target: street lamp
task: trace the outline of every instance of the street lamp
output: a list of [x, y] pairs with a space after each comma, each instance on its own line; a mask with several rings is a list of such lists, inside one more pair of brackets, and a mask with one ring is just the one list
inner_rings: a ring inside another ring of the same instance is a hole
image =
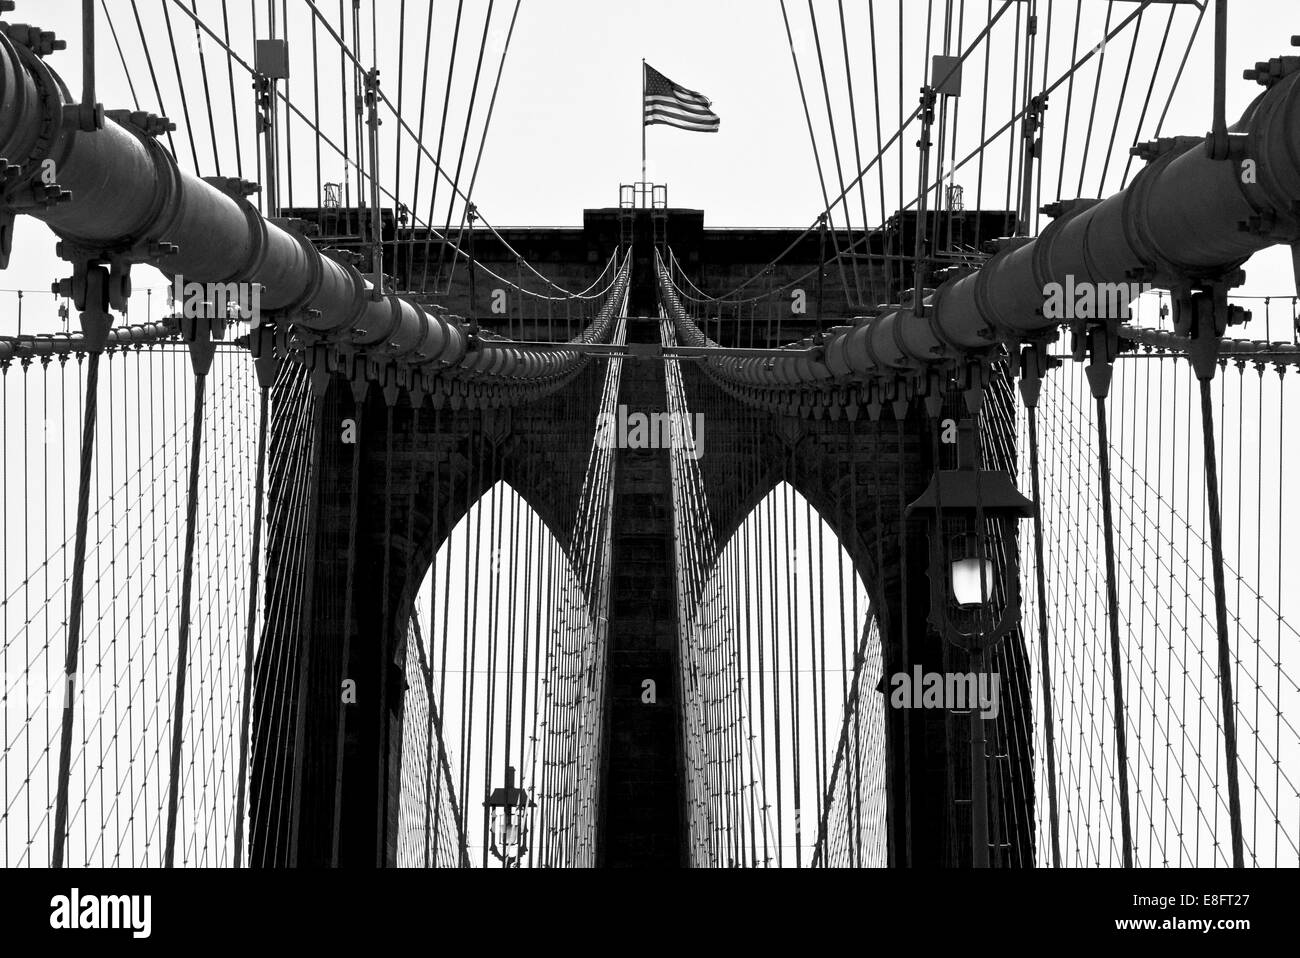
[[515, 767], [507, 766], [505, 787], [494, 789], [485, 803], [489, 811], [490, 820], [491, 852], [506, 868], [519, 867], [522, 856], [527, 851], [527, 821], [523, 810], [534, 805], [525, 789], [515, 787]]
[[[1019, 569], [1016, 559], [1016, 521], [1034, 515], [1034, 503], [1020, 494], [1007, 472], [968, 467], [936, 472], [925, 492], [906, 509], [906, 516], [926, 519], [929, 533], [930, 623], [948, 642], [969, 653], [972, 672], [978, 677], [984, 670], [985, 655], [1018, 622], [1020, 611]], [[971, 708], [972, 807], [972, 860], [976, 868], [989, 866], [986, 747], [982, 716]], [[970, 465], [976, 461], [967, 430], [963, 460]]]
[[1020, 494], [1005, 471], [963, 468], [936, 472], [925, 492], [905, 510], [908, 518], [924, 518], [928, 525], [930, 551], [929, 572], [931, 597], [929, 623], [950, 642], [968, 652], [983, 652], [990, 648], [1018, 622], [1020, 609], [1019, 575], [1015, 556], [1016, 520], [1033, 516], [1034, 503]]

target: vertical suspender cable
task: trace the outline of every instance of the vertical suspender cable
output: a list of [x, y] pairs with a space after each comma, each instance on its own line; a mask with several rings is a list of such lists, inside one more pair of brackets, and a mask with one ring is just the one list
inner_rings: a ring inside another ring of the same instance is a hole
[[1133, 868], [1131, 825], [1128, 786], [1127, 749], [1122, 671], [1120, 660], [1119, 615], [1116, 579], [1113, 512], [1106, 402], [1104, 394], [1096, 396], [1098, 454], [1103, 512], [1103, 528], [1106, 569], [1106, 585], [1113, 691], [1113, 707], [1119, 786], [1124, 868]]
[[[491, 500], [488, 517], [489, 559], [487, 596], [488, 603], [485, 641], [487, 646], [486, 691], [486, 720], [484, 724], [484, 789], [491, 789], [492, 767], [497, 719], [496, 715], [498, 683], [496, 675], [499, 661], [498, 637], [499, 633], [498, 601], [500, 594], [500, 577], [499, 573], [502, 518], [503, 514], [501, 488], [498, 484], [501, 472], [498, 456], [498, 447], [494, 444], [492, 449]], [[487, 868], [491, 844], [489, 814], [485, 813], [483, 821], [483, 867]], [[486, 422], [487, 409], [483, 405], [481, 414]]]
[[65, 665], [65, 688], [56, 797], [56, 809], [51, 868], [63, 868], [68, 814], [70, 766], [74, 715], [75, 688], [84, 602], [84, 575], [90, 487], [94, 450], [100, 353], [91, 353], [88, 358], [86, 396], [79, 479], [78, 502]]
[[770, 594], [771, 598], [769, 622], [772, 634], [772, 698], [774, 722], [774, 745], [777, 817], [776, 822], [777, 840], [776, 845], [777, 867], [784, 867], [784, 838], [783, 791], [781, 755], [780, 665], [781, 661], [779, 640], [780, 636], [777, 601], [778, 594], [775, 556], [779, 554], [777, 547], [775, 508], [775, 496], [769, 494], [766, 501], [768, 509], [768, 551], [770, 559], [768, 565]]
[[174, 867], [176, 821], [178, 806], [183, 723], [187, 678], [197, 512], [199, 471], [202, 458], [202, 444], [207, 373], [198, 373], [195, 378], [194, 393], [194, 413], [187, 506], [186, 533], [177, 655], [177, 682], [174, 704], [164, 862], [166, 868]]
[[[896, 658], [891, 652], [888, 602], [875, 600], [879, 595], [868, 592], [863, 637], [859, 640], [858, 627], [857, 579], [855, 574], [852, 585], [852, 612], [854, 645], [853, 673], [856, 685], [861, 683], [857, 677], [866, 664], [862, 652], [867, 646], [874, 612], [878, 624], [882, 677], [887, 681]], [[873, 587], [882, 588], [885, 571], [884, 544], [885, 532], [880, 461], [883, 448], [881, 424], [878, 418], [873, 424], [873, 433], [869, 493], [873, 506], [875, 561]], [[860, 705], [855, 705], [853, 712], [852, 753], [849, 782], [852, 787], [852, 830], [851, 845], [857, 860], [851, 858], [850, 867], [862, 867], [862, 763], [861, 758], [862, 722]], [[856, 419], [850, 419], [851, 448], [856, 452], [850, 461], [850, 541], [857, 541], [861, 534], [859, 529]], [[894, 781], [896, 751], [888, 746], [893, 737], [888, 731], [889, 719], [884, 718], [882, 733], [886, 742], [885, 781]], [[898, 848], [888, 833], [885, 837], [887, 865], [893, 866], [897, 860]], [[858, 563], [854, 560], [850, 568], [855, 571]]]
[[295, 695], [296, 716], [294, 737], [290, 821], [289, 863], [292, 868], [297, 866], [300, 833], [306, 736], [308, 681], [312, 640], [318, 527], [321, 487], [321, 461], [324, 443], [322, 432], [325, 401], [324, 397], [325, 385], [313, 374], [311, 436], [312, 447], [306, 522], [306, 549], [302, 568], [305, 581], [301, 615]]
[[379, 689], [378, 746], [376, 808], [376, 867], [383, 868], [386, 860], [385, 848], [388, 811], [388, 769], [390, 750], [388, 713], [389, 709], [388, 696], [392, 654], [390, 643], [392, 638], [393, 624], [390, 619], [391, 607], [390, 591], [393, 460], [394, 400], [386, 393], [386, 422], [384, 510], [382, 609], [381, 621]]
[[264, 387], [261, 392], [260, 420], [256, 474], [249, 594], [249, 608], [246, 629], [243, 691], [238, 778], [237, 787], [234, 868], [242, 866], [249, 739], [251, 718], [254, 645], [260, 571], [260, 556], [266, 458], [269, 418], [269, 389]]
[[[898, 535], [900, 584], [899, 593], [900, 610], [899, 623], [899, 671], [908, 671], [911, 666], [908, 606], [908, 561], [906, 507], [904, 416], [895, 409], [898, 457]], [[902, 858], [894, 864], [904, 867], [912, 866], [912, 835], [911, 728], [910, 713], [905, 710], [903, 716], [903, 759], [901, 772], [903, 781], [903, 835], [904, 843]]]
[[1200, 389], [1207, 499], [1209, 511], [1216, 613], [1219, 675], [1223, 712], [1223, 731], [1226, 770], [1228, 782], [1233, 868], [1244, 868], [1243, 840], [1238, 773], [1235, 704], [1232, 681], [1232, 653], [1229, 643], [1225, 588], [1221, 509], [1210, 379], [1201, 378]]
[[[862, 822], [861, 707], [856, 704], [853, 710], [852, 757], [849, 765], [852, 800], [852, 829], [850, 867], [862, 867]], [[885, 567], [883, 504], [881, 492], [881, 476], [882, 430], [877, 419], [874, 424], [870, 476], [870, 495], [873, 505], [875, 552], [874, 587], [882, 587]], [[867, 594], [868, 613], [864, 625], [866, 635], [869, 639], [872, 609], [878, 609], [879, 636], [883, 637], [881, 652], [882, 678], [887, 679], [895, 660], [889, 649], [889, 612], [886, 602], [875, 603], [875, 596]], [[848, 542], [859, 542], [860, 532], [858, 505], [857, 441], [856, 418], [850, 418], [850, 448], [854, 451], [850, 460], [850, 518]], [[856, 679], [866, 664], [858, 650], [867, 646], [867, 639], [859, 641], [858, 628], [857, 578], [855, 573], [852, 583], [853, 634], [854, 644], [853, 673]], [[895, 843], [886, 835], [887, 865], [895, 865], [897, 850]], [[886, 773], [890, 781], [893, 777], [893, 750], [886, 744]], [[851, 562], [851, 571], [856, 572], [857, 562]], [[886, 734], [885, 741], [889, 742], [892, 737]]]
[[[441, 731], [434, 726], [434, 692], [433, 679], [436, 603], [438, 571], [437, 554], [439, 546], [440, 516], [440, 473], [436, 439], [440, 435], [440, 412], [435, 408], [433, 434], [435, 438], [434, 451], [432, 494], [430, 509], [432, 549], [428, 576], [430, 592], [429, 614], [427, 627], [429, 668], [425, 675], [426, 695], [430, 706], [426, 718], [424, 848], [424, 868], [430, 868], [436, 863], [437, 849], [437, 831], [441, 825]], [[433, 755], [433, 742], [436, 733], [439, 738], [438, 756]], [[418, 588], [413, 594], [413, 611], [418, 601]], [[439, 780], [436, 798], [433, 786], [435, 777]]]
[[795, 507], [793, 484], [796, 480], [795, 452], [792, 445], [789, 449], [788, 470], [786, 474], [786, 494], [782, 500], [783, 511], [784, 541], [787, 553], [795, 557], [787, 569], [785, 581], [787, 624], [787, 649], [791, 696], [790, 728], [791, 732], [791, 754], [796, 868], [802, 867], [802, 832], [801, 757], [800, 738], [802, 730], [798, 675], [799, 663], [796, 624], [799, 620], [797, 575], [798, 569], [798, 529], [791, 515]]
[[1228, 24], [1227, 9], [1227, 0], [1215, 0], [1213, 122], [1211, 137], [1211, 157], [1218, 160], [1228, 160], [1230, 155], [1228, 129], [1226, 119], [1226, 92], [1227, 28]]
[[[483, 510], [481, 502], [474, 498], [481, 490], [485, 481], [482, 429], [474, 430], [479, 418], [471, 416], [469, 420], [470, 433], [467, 444], [467, 457], [472, 457], [467, 472], [467, 486], [470, 486], [470, 472], [477, 477], [471, 488], [467, 488], [466, 513], [472, 508], [474, 512], [474, 540], [472, 565], [473, 573], [472, 589], [466, 589], [470, 594], [469, 615], [462, 615], [461, 684], [460, 748], [461, 780], [459, 792], [463, 802], [468, 803], [473, 739], [474, 700], [477, 681], [476, 677], [478, 618], [481, 566], [480, 562], [482, 518]], [[465, 557], [469, 558], [469, 529], [466, 534]]]
[[[745, 703], [746, 728], [742, 730], [742, 746], [749, 756], [749, 813], [750, 839], [749, 867], [758, 868], [757, 839], [757, 822], [759, 815], [757, 804], [759, 782], [754, 779], [753, 758], [753, 689], [754, 685], [752, 639], [754, 628], [750, 581], [756, 565], [751, 561], [750, 540], [756, 523], [752, 516], [759, 515], [756, 508], [750, 517], [746, 517], [738, 526], [739, 549], [743, 549], [744, 587], [742, 602], [745, 610], [743, 632], [745, 639], [743, 676], [747, 679]], [[756, 457], [751, 457], [749, 484], [751, 488], [757, 485], [758, 464]], [[751, 407], [751, 415], [746, 425], [751, 436], [755, 433], [756, 416]], [[757, 679], [762, 703], [762, 677], [760, 668]], [[760, 703], [760, 730], [762, 730], [762, 707]], [[760, 656], [762, 651], [760, 633], [758, 642]], [[766, 828], [762, 834], [766, 844]], [[737, 627], [741, 626], [737, 617]]]
[[[417, 646], [417, 657], [421, 664], [421, 676], [426, 688], [425, 777], [428, 783], [432, 757], [434, 701], [432, 694], [432, 618], [428, 622], [429, 651], [427, 655], [424, 649], [424, 637], [419, 629], [418, 610], [419, 581], [411, 593], [411, 606], [402, 625], [408, 644], [413, 640]], [[415, 541], [414, 526], [419, 478], [419, 462], [412, 456], [410, 468], [410, 483], [406, 504], [406, 523], [404, 538], [402, 581], [404, 585], [410, 581], [412, 570], [412, 548]], [[417, 446], [421, 437], [421, 419], [423, 396], [418, 391], [410, 395], [413, 414], [410, 429], [412, 448]], [[428, 795], [426, 791], [425, 808], [425, 851], [427, 868], [429, 814]], [[405, 715], [405, 701], [403, 695], [403, 707]]]
[[[1286, 404], [1285, 381], [1286, 366], [1278, 363], [1275, 367], [1279, 380], [1278, 450], [1283, 449], [1287, 426], [1285, 414]], [[1281, 598], [1283, 582], [1284, 537], [1279, 535], [1277, 539], [1276, 594]], [[1283, 614], [1280, 600], [1276, 613], [1276, 642], [1275, 661], [1281, 662]], [[1285, 456], [1279, 454], [1277, 468], [1277, 489], [1285, 489]], [[1280, 755], [1281, 714], [1274, 723], [1275, 733], [1273, 755]], [[1279, 495], [1277, 502], [1277, 528], [1282, 530], [1286, 498]], [[1274, 808], [1278, 808], [1280, 800], [1280, 786], [1278, 770], [1274, 770]], [[1280, 668], [1276, 673], [1276, 683], [1273, 702], [1281, 702], [1282, 676]], [[1279, 844], [1277, 840], [1280, 824], [1275, 815], [1274, 850], [1274, 867], [1276, 867]], [[1262, 483], [1262, 464], [1257, 482], [1257, 503], [1261, 501], [1259, 494]], [[1262, 410], [1262, 372], [1261, 368], [1261, 390], [1260, 407]], [[1261, 566], [1257, 558], [1256, 569]]]
[[1045, 560], [1043, 540], [1037, 410], [1038, 396], [1036, 390], [1031, 399], [1026, 395], [1026, 406], [1031, 478], [1031, 492], [1034, 502], [1033, 526], [1038, 624], [1044, 722], [1050, 826], [1052, 845], [1053, 867], [1060, 868], [1059, 819], [1056, 789], [1055, 741], [1054, 718], [1049, 657], [1047, 617], [1047, 594], [1044, 565]]

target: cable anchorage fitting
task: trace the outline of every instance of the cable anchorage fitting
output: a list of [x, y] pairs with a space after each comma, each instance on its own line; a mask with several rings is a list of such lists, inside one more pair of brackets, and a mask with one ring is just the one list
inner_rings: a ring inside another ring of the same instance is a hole
[[1188, 358], [1198, 378], [1203, 381], [1212, 380], [1219, 365], [1219, 345], [1229, 326], [1242, 325], [1252, 317], [1249, 311], [1228, 301], [1228, 290], [1244, 282], [1244, 273], [1240, 269], [1227, 277], [1200, 284], [1190, 282], [1175, 289], [1172, 296], [1172, 316], [1175, 332], [1188, 338]]

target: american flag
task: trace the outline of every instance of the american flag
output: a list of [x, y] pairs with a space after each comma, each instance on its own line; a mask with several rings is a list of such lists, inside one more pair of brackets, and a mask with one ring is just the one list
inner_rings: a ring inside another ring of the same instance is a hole
[[644, 125], [662, 124], [693, 131], [718, 132], [721, 119], [710, 109], [712, 101], [698, 93], [680, 86], [646, 64], [644, 68]]

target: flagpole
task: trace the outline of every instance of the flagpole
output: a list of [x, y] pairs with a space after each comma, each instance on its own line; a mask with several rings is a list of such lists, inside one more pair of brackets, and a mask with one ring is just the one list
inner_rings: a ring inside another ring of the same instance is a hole
[[642, 135], [641, 139], [642, 153], [642, 185], [646, 180], [646, 142], [645, 103], [645, 68], [646, 62], [643, 57], [642, 64], [642, 93], [641, 97], [642, 105]]

